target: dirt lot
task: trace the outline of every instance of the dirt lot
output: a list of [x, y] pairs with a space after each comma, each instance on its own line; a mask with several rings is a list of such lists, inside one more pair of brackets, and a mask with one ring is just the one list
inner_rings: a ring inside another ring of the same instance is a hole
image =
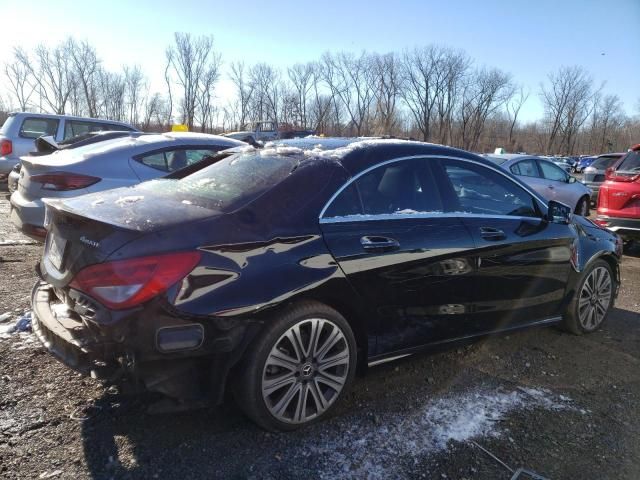
[[[575, 337], [547, 327], [486, 339], [472, 345], [438, 353], [426, 354], [371, 369], [367, 376], [360, 378], [334, 418], [300, 432], [274, 435], [261, 431], [245, 419], [230, 400], [220, 408], [166, 416], [148, 416], [143, 400], [124, 397], [90, 379], [80, 377], [52, 359], [28, 332], [0, 338], [0, 478], [208, 478], [360, 478], [509, 479], [512, 474], [482, 447], [513, 469], [525, 467], [549, 478], [640, 479], [640, 249], [624, 257], [622, 293], [604, 329], [590, 336]], [[14, 233], [6, 221], [7, 201], [0, 199], [0, 314], [13, 311], [14, 317], [28, 309], [28, 296], [35, 279], [32, 269], [42, 249]]]

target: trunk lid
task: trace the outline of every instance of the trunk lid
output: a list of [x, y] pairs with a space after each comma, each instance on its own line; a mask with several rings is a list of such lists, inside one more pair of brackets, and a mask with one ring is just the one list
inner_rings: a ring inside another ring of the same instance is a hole
[[197, 205], [195, 200], [168, 198], [158, 193], [136, 192], [136, 188], [122, 188], [61, 200], [45, 200], [47, 211], [45, 223], [49, 231], [45, 244], [44, 254], [40, 264], [40, 269], [43, 279], [54, 286], [59, 288], [67, 286], [78, 271], [87, 266], [106, 261], [114, 252], [130, 242], [150, 233], [220, 214], [210, 209]]

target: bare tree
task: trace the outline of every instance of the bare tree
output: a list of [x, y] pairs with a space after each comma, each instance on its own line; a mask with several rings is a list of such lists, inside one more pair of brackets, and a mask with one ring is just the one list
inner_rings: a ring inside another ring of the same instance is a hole
[[562, 67], [556, 72], [548, 75], [548, 86], [542, 85], [540, 95], [542, 100], [550, 130], [546, 151], [553, 154], [558, 148], [568, 154], [573, 152], [578, 131], [591, 113], [593, 106], [593, 79], [583, 67], [575, 66], [571, 67]]
[[143, 97], [144, 91], [146, 87], [146, 82], [145, 77], [139, 65], [132, 66], [134, 67], [125, 66], [123, 76], [125, 87], [126, 103], [128, 107], [127, 112], [127, 116], [129, 123], [136, 125], [140, 122], [140, 107], [145, 104]]
[[30, 77], [32, 70], [28, 54], [20, 47], [14, 48], [14, 61], [4, 64], [4, 71], [14, 96], [21, 111], [26, 111], [29, 105], [30, 100], [35, 90], [35, 84]]
[[514, 136], [514, 130], [517, 123], [518, 116], [521, 109], [528, 99], [530, 94], [529, 90], [525, 91], [524, 87], [520, 86], [516, 93], [505, 103], [505, 108], [509, 121], [509, 127], [508, 144], [512, 149], [515, 143]]
[[400, 88], [401, 65], [398, 56], [392, 53], [381, 55], [372, 55], [372, 62], [374, 78], [375, 114], [375, 133], [385, 135], [389, 135], [393, 134], [398, 122], [397, 111], [397, 104]]
[[244, 129], [249, 118], [250, 112], [249, 112], [253, 94], [254, 86], [247, 78], [246, 68], [244, 62], [233, 62], [231, 65], [231, 69], [230, 78], [234, 85], [236, 90], [236, 100], [235, 115], [237, 119], [235, 128], [239, 130]]
[[249, 81], [252, 86], [253, 92], [250, 105], [250, 111], [255, 120], [271, 120], [278, 122], [279, 120], [282, 85], [279, 71], [273, 67], [265, 63], [260, 63], [251, 67], [249, 71]]
[[[73, 66], [75, 82], [74, 86], [79, 86], [83, 94], [88, 116], [93, 117], [97, 116], [98, 105], [97, 78], [100, 63], [94, 47], [85, 42], [77, 43], [73, 38], [69, 38], [66, 47], [66, 53], [69, 57]], [[78, 109], [79, 98], [75, 98], [74, 104], [77, 106], [73, 109]], [[77, 97], [77, 92], [72, 93]]]
[[460, 123], [461, 147], [470, 151], [476, 149], [487, 119], [506, 103], [513, 92], [510, 75], [498, 69], [483, 69], [477, 71], [467, 79], [462, 92], [459, 117]]
[[28, 58], [18, 57], [25, 67], [29, 68], [32, 76], [35, 80], [36, 86], [40, 100], [45, 106], [55, 113], [64, 114], [70, 96], [76, 84], [76, 79], [73, 67], [71, 53], [74, 46], [70, 38], [60, 44], [50, 48], [42, 44], [38, 45], [35, 50], [36, 64], [32, 65]]
[[368, 133], [371, 114], [371, 107], [374, 97], [374, 85], [370, 57], [364, 52], [357, 56], [351, 53], [341, 52], [334, 55], [327, 51], [322, 57], [324, 79], [330, 90], [335, 102], [339, 99], [341, 104], [347, 112], [352, 126], [358, 136]]
[[217, 72], [221, 63], [221, 57], [213, 48], [213, 36], [203, 36], [194, 38], [188, 33], [176, 32], [174, 37], [175, 45], [169, 47], [166, 52], [167, 64], [166, 75], [174, 74], [176, 78], [175, 82], [179, 85], [182, 91], [181, 106], [183, 119], [189, 129], [193, 129], [197, 106], [203, 103], [201, 95], [210, 95], [210, 82], [213, 77], [217, 80]]
[[293, 87], [295, 98], [294, 108], [295, 110], [296, 123], [302, 128], [308, 128], [308, 96], [313, 86], [314, 72], [314, 66], [311, 62], [304, 64], [295, 64], [287, 70], [289, 79]]

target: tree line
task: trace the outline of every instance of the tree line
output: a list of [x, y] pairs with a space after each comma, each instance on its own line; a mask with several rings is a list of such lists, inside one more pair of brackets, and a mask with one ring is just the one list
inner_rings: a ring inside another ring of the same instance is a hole
[[[266, 63], [248, 64], [242, 61], [229, 62], [226, 74], [234, 90], [233, 98], [221, 99], [216, 96], [216, 89], [223, 74], [223, 61], [212, 36], [196, 36], [186, 33], [175, 33], [172, 43], [165, 50], [164, 91], [151, 91], [149, 80], [139, 65], [124, 66], [121, 71], [107, 71], [92, 44], [71, 37], [54, 46], [40, 45], [30, 51], [14, 46], [12, 58], [3, 65], [4, 89], [9, 94], [0, 107], [4, 111], [14, 109], [104, 118], [128, 122], [144, 130], [166, 130], [174, 123], [185, 123], [191, 131], [218, 132], [242, 129], [254, 120], [271, 120], [328, 135], [350, 136], [387, 135], [412, 138], [454, 146], [473, 151], [487, 151], [499, 146], [511, 151], [552, 154], [597, 153], [625, 149], [640, 138], [640, 121], [627, 116], [618, 95], [605, 92], [605, 85], [596, 85], [588, 71], [578, 66], [566, 66], [548, 74], [536, 91], [527, 90], [513, 79], [511, 74], [496, 67], [479, 66], [464, 51], [438, 45], [432, 45], [383, 54], [368, 52], [326, 52], [317, 60], [280, 69]], [[524, 124], [518, 119], [523, 106], [533, 95], [538, 95], [544, 108], [544, 116], [537, 121]]]

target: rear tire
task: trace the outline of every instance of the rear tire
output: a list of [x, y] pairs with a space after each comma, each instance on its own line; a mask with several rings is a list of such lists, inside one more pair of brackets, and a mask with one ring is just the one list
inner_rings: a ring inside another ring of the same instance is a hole
[[589, 197], [585, 196], [578, 201], [578, 202], [575, 209], [575, 214], [586, 217], [588, 217], [590, 213], [589, 209], [590, 205]]
[[234, 391], [236, 401], [247, 416], [263, 428], [272, 431], [290, 431], [327, 417], [351, 385], [355, 374], [357, 349], [354, 335], [347, 321], [339, 313], [327, 306], [316, 302], [304, 302], [288, 308], [273, 317], [248, 350], [248, 354], [237, 370], [238, 375]]
[[616, 289], [616, 281], [610, 266], [605, 260], [597, 260], [583, 272], [573, 298], [568, 306], [563, 319], [563, 327], [568, 331], [576, 335], [581, 335], [585, 333], [591, 333], [599, 329], [605, 321], [614, 303], [614, 293]]

